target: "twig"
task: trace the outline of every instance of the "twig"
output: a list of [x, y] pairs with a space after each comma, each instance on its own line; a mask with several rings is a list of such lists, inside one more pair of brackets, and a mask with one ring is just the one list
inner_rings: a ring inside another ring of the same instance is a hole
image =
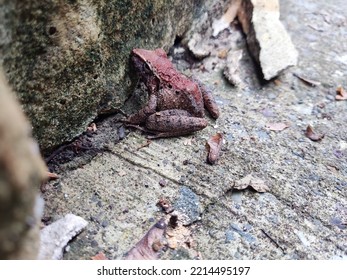
[[48, 179], [53, 180], [60, 178], [59, 177], [56, 173], [48, 172], [47, 170], [46, 174], [48, 178]]
[[265, 230], [261, 229], [261, 230], [265, 236], [269, 238], [271, 242], [275, 244], [276, 247], [281, 249], [284, 255], [285, 253], [286, 255], [285, 249], [278, 244]]
[[322, 84], [321, 83], [317, 81], [310, 79], [308, 79], [296, 73], [293, 73], [293, 75], [308, 85], [312, 87], [318, 86]]
[[127, 112], [126, 114], [122, 109], [117, 109], [116, 112], [121, 114], [122, 115], [127, 118], [128, 116]]
[[65, 149], [71, 146], [71, 143], [68, 144], [64, 145], [63, 145], [56, 150], [54, 151], [47, 157], [45, 159], [46, 164], [47, 164], [61, 152]]
[[137, 150], [139, 150], [145, 147], [148, 147], [150, 145], [151, 141], [152, 140], [147, 140], [146, 143], [143, 144], [138, 147]]

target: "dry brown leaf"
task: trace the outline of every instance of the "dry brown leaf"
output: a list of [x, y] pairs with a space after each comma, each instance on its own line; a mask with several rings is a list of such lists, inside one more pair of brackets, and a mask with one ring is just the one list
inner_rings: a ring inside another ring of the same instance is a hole
[[270, 130], [275, 131], [281, 131], [289, 127], [289, 124], [283, 123], [270, 123], [265, 126], [265, 127]]
[[150, 229], [142, 239], [127, 253], [124, 259], [129, 260], [155, 260], [159, 258], [159, 254], [162, 249], [167, 246], [164, 236], [165, 231], [167, 226], [165, 221], [166, 220], [162, 219], [153, 226]]
[[48, 179], [51, 180], [57, 179], [60, 177], [55, 173], [47, 172], [46, 174]]
[[305, 136], [309, 138], [310, 140], [315, 141], [319, 141], [323, 139], [325, 135], [326, 134], [318, 134], [314, 132], [312, 127], [309, 125], [308, 125], [305, 132]]
[[280, 86], [281, 85], [281, 81], [278, 79], [276, 79], [273, 81], [276, 86]]
[[308, 85], [312, 87], [319, 86], [321, 83], [317, 81], [310, 79], [308, 79], [298, 74], [294, 73], [293, 75], [300, 79], [301, 80]]
[[54, 173], [47, 171], [46, 173], [46, 177], [43, 181], [40, 187], [41, 192], [44, 193], [47, 191], [47, 187], [48, 185], [46, 183], [51, 180], [55, 180], [60, 178], [59, 177], [56, 173]]
[[91, 256], [91, 260], [108, 260], [108, 259], [104, 254], [103, 252], [99, 252], [99, 253], [92, 257]]
[[207, 159], [210, 164], [214, 164], [218, 159], [219, 158], [223, 140], [223, 136], [221, 133], [217, 133], [217, 134], [213, 136], [208, 140], [206, 145], [208, 150], [208, 155]]
[[347, 91], [343, 89], [345, 88], [341, 87], [343, 86], [339, 86], [336, 90], [337, 95], [336, 95], [335, 99], [338, 100], [347, 100]]
[[219, 51], [218, 54], [218, 58], [223, 59], [225, 59], [227, 57], [228, 53], [228, 49], [223, 49]]
[[252, 187], [255, 191], [260, 192], [265, 192], [269, 191], [269, 188], [262, 179], [255, 177], [254, 177], [250, 174], [245, 177], [235, 182], [234, 187], [234, 189], [241, 190], [242, 190], [248, 187]]

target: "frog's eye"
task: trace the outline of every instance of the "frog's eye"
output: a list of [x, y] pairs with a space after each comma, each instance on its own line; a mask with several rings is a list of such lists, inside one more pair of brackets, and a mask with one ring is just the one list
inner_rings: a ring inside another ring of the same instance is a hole
[[149, 65], [146, 63], [144, 63], [143, 67], [146, 72], [150, 72], [151, 71]]

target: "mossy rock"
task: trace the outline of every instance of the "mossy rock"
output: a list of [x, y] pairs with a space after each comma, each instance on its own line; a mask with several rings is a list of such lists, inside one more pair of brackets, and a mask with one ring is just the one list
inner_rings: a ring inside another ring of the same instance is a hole
[[156, 0], [136, 1], [114, 0], [107, 1], [83, 0], [2, 0], [0, 30], [0, 60], [10, 83], [19, 97], [25, 112], [32, 122], [34, 133], [43, 151], [47, 151], [64, 142], [72, 139], [85, 130], [87, 125], [99, 114], [114, 111], [122, 106], [135, 85], [135, 75], [131, 73], [129, 65], [129, 53], [134, 48], [156, 48], [161, 47], [168, 50], [177, 36], [182, 36], [199, 12], [204, 1], [162, 1]]

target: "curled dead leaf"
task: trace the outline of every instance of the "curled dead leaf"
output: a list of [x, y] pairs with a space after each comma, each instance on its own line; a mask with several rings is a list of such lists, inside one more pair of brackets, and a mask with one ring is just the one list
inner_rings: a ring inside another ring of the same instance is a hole
[[48, 180], [54, 180], [59, 178], [59, 177], [56, 173], [48, 172], [46, 173]]
[[305, 136], [309, 138], [310, 140], [315, 141], [319, 141], [323, 139], [325, 135], [326, 134], [318, 134], [314, 132], [312, 127], [309, 125], [308, 125], [305, 132]]
[[298, 78], [306, 84], [312, 87], [318, 86], [322, 84], [321, 83], [317, 81], [310, 79], [307, 78], [302, 76], [303, 75], [296, 74], [298, 73], [293, 73], [294, 76]]
[[55, 180], [60, 178], [59, 177], [56, 173], [53, 173], [48, 171], [47, 170], [46, 175], [40, 187], [41, 192], [43, 193], [47, 191], [47, 187], [48, 185], [46, 183], [51, 180]]
[[347, 91], [345, 90], [344, 89], [342, 86], [338, 86], [340, 87], [337, 87], [336, 92], [337, 94], [335, 98], [337, 100], [347, 100]]
[[210, 164], [215, 164], [215, 163], [219, 158], [223, 140], [223, 136], [221, 133], [217, 133], [208, 140], [206, 145], [208, 150], [208, 155], [207, 159]]
[[289, 127], [289, 124], [283, 123], [279, 122], [281, 123], [270, 123], [265, 126], [268, 129], [274, 131], [281, 131]]
[[254, 189], [255, 191], [260, 192], [265, 192], [269, 191], [269, 188], [262, 179], [256, 177], [252, 177], [254, 176], [250, 174], [245, 177], [235, 182], [234, 187], [234, 189], [241, 190], [246, 189], [244, 188], [250, 187]]
[[281, 85], [281, 81], [278, 79], [276, 79], [273, 81], [276, 86], [280, 86]]
[[161, 251], [167, 246], [166, 241], [164, 235], [167, 225], [164, 219], [160, 219], [156, 224], [152, 226], [146, 234], [126, 255], [124, 259], [129, 260], [153, 260], [158, 259]]

